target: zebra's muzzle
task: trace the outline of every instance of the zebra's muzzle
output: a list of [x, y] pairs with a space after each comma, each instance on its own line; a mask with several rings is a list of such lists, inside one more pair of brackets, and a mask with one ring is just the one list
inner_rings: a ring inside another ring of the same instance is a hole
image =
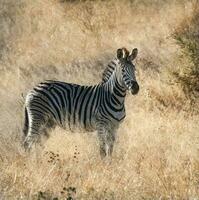
[[134, 80], [132, 84], [131, 91], [132, 95], [136, 95], [139, 91], [139, 86], [137, 82], [135, 81]]

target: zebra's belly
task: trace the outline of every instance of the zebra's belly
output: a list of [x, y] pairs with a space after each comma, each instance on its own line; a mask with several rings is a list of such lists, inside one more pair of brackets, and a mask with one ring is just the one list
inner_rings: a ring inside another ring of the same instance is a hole
[[81, 116], [77, 113], [75, 113], [71, 114], [67, 113], [64, 121], [62, 125], [65, 128], [69, 128], [72, 132], [77, 131], [86, 132], [84, 131], [89, 132], [95, 131], [94, 115], [93, 117], [88, 119], [88, 118], [85, 117], [81, 118]]

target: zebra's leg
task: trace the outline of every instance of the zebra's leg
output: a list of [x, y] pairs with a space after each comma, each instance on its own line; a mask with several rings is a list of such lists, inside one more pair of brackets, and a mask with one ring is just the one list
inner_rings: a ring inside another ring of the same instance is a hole
[[98, 135], [100, 150], [100, 155], [102, 159], [105, 157], [106, 157], [106, 135], [105, 130], [101, 128], [101, 129], [98, 130]]
[[28, 112], [29, 120], [29, 126], [28, 133], [24, 141], [24, 147], [26, 151], [31, 149], [32, 145], [37, 143], [39, 141], [40, 137], [40, 133], [45, 120], [44, 121], [44, 116], [40, 115], [42, 114], [36, 113], [38, 114], [34, 113]]
[[35, 134], [29, 133], [31, 134], [28, 134], [24, 141], [24, 145], [23, 143], [25, 151], [30, 151], [34, 143], [35, 144], [38, 142], [39, 138], [39, 134], [33, 133]]
[[107, 154], [108, 156], [112, 156], [113, 148], [115, 140], [115, 131], [114, 130], [111, 130], [107, 131], [107, 133], [106, 137], [107, 135], [106, 139], [107, 149]]
[[24, 133], [22, 138], [23, 142], [28, 133], [29, 127], [29, 122], [27, 109], [25, 106], [24, 120], [23, 133]]
[[107, 156], [111, 156], [113, 151], [113, 148], [115, 140], [115, 131], [113, 130], [111, 130], [105, 127], [100, 127], [98, 130], [98, 136], [100, 148], [100, 154], [101, 158], [103, 158]]

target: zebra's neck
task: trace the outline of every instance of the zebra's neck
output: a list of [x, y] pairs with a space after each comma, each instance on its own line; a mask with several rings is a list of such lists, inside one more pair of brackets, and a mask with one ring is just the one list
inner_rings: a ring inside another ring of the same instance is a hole
[[102, 81], [103, 83], [107, 82], [112, 75], [116, 68], [119, 63], [119, 60], [116, 58], [115, 58], [111, 61], [110, 61], [103, 73], [102, 76]]
[[126, 94], [126, 89], [123, 85], [121, 79], [121, 70], [120, 72], [118, 65], [115, 70], [109, 78], [104, 85], [105, 89], [108, 93], [109, 95], [109, 99], [110, 103], [116, 107], [120, 108], [124, 106], [124, 102]]

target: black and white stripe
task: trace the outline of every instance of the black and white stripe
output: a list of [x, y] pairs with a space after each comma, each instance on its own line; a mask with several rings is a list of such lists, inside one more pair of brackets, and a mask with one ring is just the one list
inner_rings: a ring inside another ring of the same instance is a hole
[[[28, 93], [25, 104], [25, 118], [24, 133], [26, 137], [24, 142], [25, 148], [30, 148], [33, 143], [37, 140], [39, 135], [46, 131], [46, 128], [53, 127], [57, 125], [64, 128], [69, 127], [71, 130], [77, 127], [83, 128], [84, 130], [91, 131], [97, 130], [100, 143], [100, 153], [102, 157], [112, 153], [113, 145], [115, 138], [115, 132], [119, 124], [125, 118], [125, 111], [124, 102], [127, 89], [134, 90], [133, 83], [137, 84], [134, 72], [134, 66], [130, 60], [129, 61], [130, 56], [124, 57], [117, 56], [117, 58], [110, 62], [103, 74], [102, 82], [97, 85], [91, 86], [83, 86], [75, 84], [49, 80], [41, 83]], [[137, 88], [135, 93], [137, 93], [139, 88]], [[118, 49], [120, 50], [124, 51], [124, 49]]]

